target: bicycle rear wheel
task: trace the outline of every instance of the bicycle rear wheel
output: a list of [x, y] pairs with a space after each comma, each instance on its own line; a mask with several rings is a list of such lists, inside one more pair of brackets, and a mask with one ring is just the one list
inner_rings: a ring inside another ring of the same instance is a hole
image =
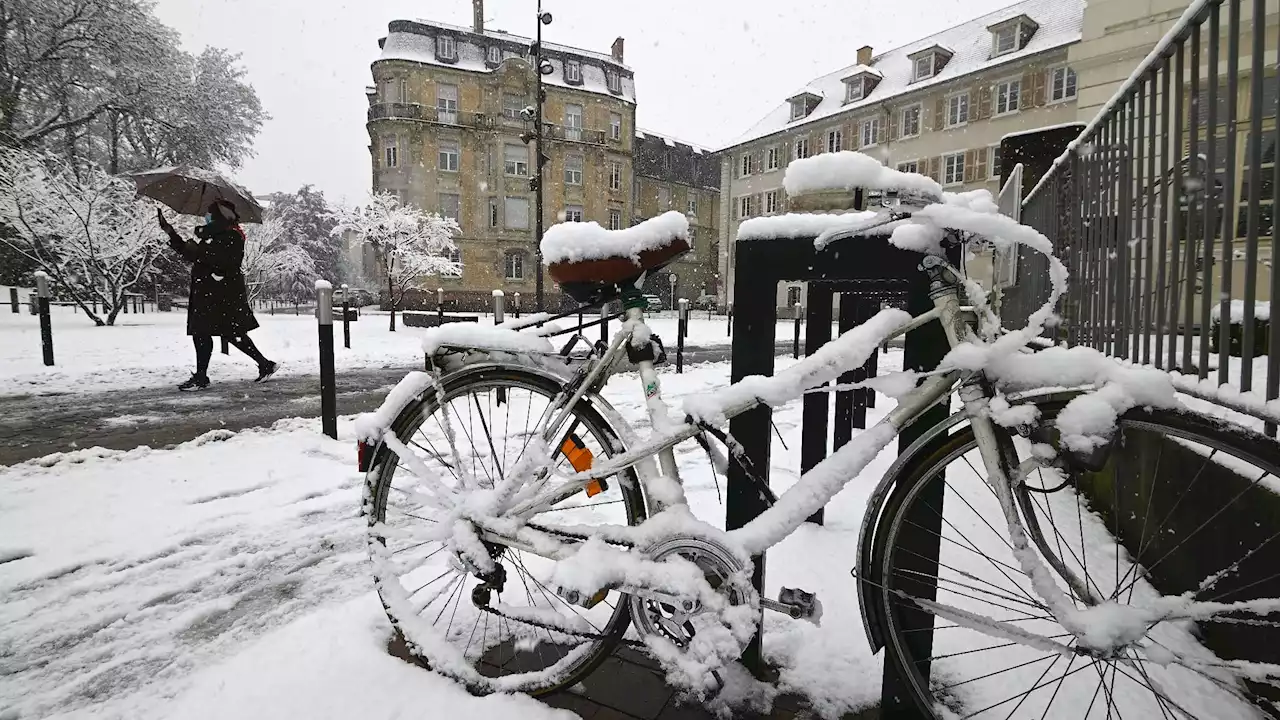
[[[1014, 557], [999, 504], [987, 479], [971, 428], [965, 427], [951, 435], [903, 477], [886, 503], [874, 550], [883, 583], [876, 592], [886, 624], [886, 662], [892, 662], [912, 689], [919, 711], [933, 718], [1145, 718], [1210, 719], [1276, 717], [1270, 687], [1246, 677], [1232, 661], [1280, 662], [1280, 621], [1255, 615], [1221, 614], [1199, 621], [1158, 622], [1105, 658], [1035, 648], [957, 624], [920, 607], [911, 598], [931, 599], [1077, 647], [1076, 639], [1049, 612]], [[1122, 416], [1106, 465], [1095, 471], [1034, 470], [1017, 489], [1016, 499], [1027, 521], [1039, 523], [1047, 548], [1123, 617], [1124, 607], [1144, 607], [1162, 595], [1187, 595], [1198, 601], [1232, 602], [1280, 597], [1280, 529], [1280, 447], [1268, 438], [1192, 413], [1137, 409]], [[1030, 442], [1005, 437], [1006, 452], [1024, 459], [1030, 456]]]
[[[539, 695], [574, 685], [598, 666], [620, 640], [630, 623], [628, 596], [612, 591], [590, 609], [566, 603], [549, 583], [554, 562], [502, 544], [485, 542], [485, 548], [499, 570], [484, 578], [454, 549], [452, 533], [434, 531], [449, 512], [431, 499], [443, 493], [453, 502], [466, 502], [493, 487], [537, 438], [539, 421], [561, 388], [557, 381], [519, 368], [493, 367], [443, 378], [443, 404], [432, 387], [405, 409], [390, 429], [414, 457], [401, 457], [389, 448], [378, 473], [367, 482], [365, 511], [376, 584], [386, 612], [409, 653], [422, 664], [464, 682], [474, 693], [519, 692]], [[561, 525], [637, 525], [646, 518], [645, 504], [635, 475], [629, 471], [606, 481], [607, 488], [588, 496], [584, 491], [537, 517]], [[605, 458], [622, 452], [622, 445], [606, 421], [589, 402], [579, 402], [554, 449], [573, 437], [570, 453], [558, 452], [552, 462], [561, 473], [573, 473], [572, 458]]]

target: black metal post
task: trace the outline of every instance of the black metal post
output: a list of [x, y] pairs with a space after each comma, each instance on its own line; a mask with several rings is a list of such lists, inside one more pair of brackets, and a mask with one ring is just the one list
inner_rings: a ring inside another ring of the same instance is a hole
[[331, 438], [337, 439], [336, 416], [336, 392], [334, 362], [334, 347], [332, 301], [333, 286], [327, 281], [318, 280], [315, 285], [316, 289], [320, 371], [322, 431]]
[[221, 336], [220, 340], [221, 340], [220, 346], [221, 353], [225, 355], [229, 355], [229, 350], [230, 346], [228, 338], [225, 336]]
[[727, 321], [726, 336], [729, 337], [732, 335], [733, 311], [732, 305], [729, 305], [727, 309]]
[[[828, 456], [828, 413], [830, 393], [806, 393], [802, 401], [801, 474], [807, 472]], [[809, 283], [807, 293], [808, 308], [806, 317], [805, 356], [811, 355], [831, 340], [831, 329], [833, 293], [829, 285]], [[818, 509], [806, 521], [820, 525], [824, 524], [824, 509]]]
[[50, 308], [50, 291], [48, 285], [48, 275], [42, 271], [37, 271], [34, 275], [37, 286], [39, 325], [40, 325], [43, 362], [45, 366], [54, 366], [54, 360]]
[[536, 80], [534, 144], [535, 150], [533, 187], [535, 194], [535, 293], [536, 311], [541, 312], [545, 311], [544, 276], [540, 244], [544, 233], [544, 190], [543, 186], [544, 174], [544, 157], [542, 152], [543, 134], [543, 106], [545, 102], [545, 92], [543, 83], [542, 52], [542, 26], [551, 22], [551, 14], [542, 12], [542, 0], [538, 0], [535, 43], [532, 48], [533, 64]]
[[676, 369], [678, 374], [682, 373], [684, 341], [687, 332], [688, 316], [688, 301], [683, 298], [679, 300], [677, 336], [676, 363]]
[[504, 311], [505, 299], [503, 291], [497, 289], [492, 291], [493, 305], [494, 324], [499, 325], [503, 323], [504, 319]]
[[794, 328], [793, 341], [793, 359], [799, 359], [800, 354], [801, 319], [802, 303], [795, 303], [793, 307]]
[[437, 306], [438, 326], [442, 326], [444, 324], [443, 293], [443, 288], [437, 288]]
[[344, 347], [349, 350], [351, 346], [350, 337], [350, 321], [349, 314], [350, 310], [349, 297], [349, 286], [343, 283], [342, 287], [343, 293], [342, 312]]
[[13, 314], [20, 314], [20, 305], [19, 296], [17, 288], [11, 288], [9, 289], [11, 309]]
[[600, 339], [602, 343], [608, 344], [609, 340], [608, 331], [608, 313], [607, 311], [608, 303], [603, 303], [600, 308]]

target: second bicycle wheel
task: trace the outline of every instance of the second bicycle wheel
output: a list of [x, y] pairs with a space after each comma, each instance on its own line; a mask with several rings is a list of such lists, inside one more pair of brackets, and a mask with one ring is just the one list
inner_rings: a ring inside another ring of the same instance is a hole
[[[883, 585], [875, 589], [886, 624], [886, 657], [910, 686], [920, 711], [932, 718], [1027, 718], [1075, 720], [1102, 718], [1234, 719], [1275, 717], [1267, 686], [1244, 677], [1226, 661], [1278, 662], [1280, 623], [1266, 617], [1224, 614], [1197, 621], [1156, 622], [1104, 658], [1040, 649], [972, 629], [922, 609], [908, 598], [922, 598], [1005, 622], [1075, 648], [1077, 641], [1050, 613], [1015, 559], [1000, 506], [990, 485], [970, 427], [951, 434], [899, 482], [884, 508], [875, 552]], [[1134, 410], [1122, 416], [1107, 464], [1095, 471], [1034, 470], [1016, 495], [1024, 516], [1042, 529], [1045, 547], [1090, 588], [1113, 618], [1165, 595], [1187, 595], [1196, 600], [1228, 602], [1280, 597], [1280, 542], [1273, 545], [1280, 494], [1280, 449], [1273, 440], [1185, 412]], [[1006, 452], [1030, 458], [1030, 442], [1006, 438]], [[1069, 595], [1068, 584], [1055, 574], [1059, 587]]]
[[[538, 695], [573, 685], [604, 661], [630, 624], [628, 596], [611, 591], [589, 609], [568, 603], [555, 593], [550, 579], [555, 562], [500, 543], [485, 542], [485, 548], [498, 570], [483, 580], [455, 548], [453, 532], [435, 532], [450, 512], [446, 506], [478, 498], [499, 482], [537, 437], [541, 422], [561, 388], [557, 381], [519, 368], [493, 367], [444, 377], [442, 403], [433, 387], [405, 409], [391, 430], [413, 457], [399, 457], [391, 450], [366, 488], [366, 507], [375, 580], [387, 614], [411, 654], [423, 664], [462, 681], [474, 692], [522, 692]], [[537, 521], [564, 526], [637, 525], [646, 518], [644, 500], [633, 472], [629, 471], [608, 480], [589, 495], [585, 490], [538, 515]], [[574, 472], [573, 464], [607, 458], [622, 451], [621, 443], [595, 407], [580, 401], [555, 442], [552, 463], [561, 474]]]

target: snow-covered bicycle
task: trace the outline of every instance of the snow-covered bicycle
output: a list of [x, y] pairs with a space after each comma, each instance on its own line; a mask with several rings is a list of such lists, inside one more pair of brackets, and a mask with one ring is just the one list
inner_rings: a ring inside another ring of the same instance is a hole
[[[830, 223], [819, 244], [878, 233], [900, 246], [921, 250], [935, 308], [917, 317], [889, 309], [771, 377], [751, 377], [710, 395], [690, 397], [675, 414], [660, 392], [661, 344], [648, 328], [637, 281], [689, 249], [685, 218], [673, 212], [619, 232], [571, 222], [548, 230], [542, 247], [553, 278], [586, 305], [620, 298], [626, 321], [611, 342], [593, 345], [579, 335], [558, 353], [529, 318], [524, 329], [448, 326], [430, 333], [427, 371], [406, 376], [376, 413], [360, 418], [361, 468], [367, 472], [364, 508], [377, 589], [393, 625], [415, 658], [477, 691], [545, 693], [575, 685], [622, 643], [640, 646], [661, 663], [670, 681], [705, 699], [714, 697], [746, 642], [760, 629], [761, 609], [819, 622], [823, 606], [810, 592], [784, 588], [777, 599], [760, 597], [751, 585], [751, 558], [783, 540], [852, 480], [916, 417], [942, 401], [960, 409], [904, 451], [869, 496], [854, 573], [868, 640], [900, 669], [925, 717], [1188, 718], [1266, 717], [1270, 682], [1280, 674], [1269, 649], [1251, 647], [1247, 636], [1280, 608], [1275, 570], [1256, 567], [1262, 547], [1234, 545], [1228, 525], [1272, 516], [1280, 481], [1280, 446], [1264, 436], [1184, 408], [1163, 372], [1123, 365], [1084, 348], [1030, 351], [1065, 287], [1066, 273], [1043, 235], [995, 212], [988, 195], [945, 195], [930, 180], [856, 162], [856, 184], [903, 193], [868, 215]], [[727, 532], [694, 516], [681, 481], [680, 460], [705, 451], [719, 469], [736, 450], [727, 420], [763, 403], [776, 407], [823, 390], [889, 340], [939, 321], [953, 350], [936, 370], [872, 382], [899, 404], [778, 496], [756, 478], [769, 509], [742, 528]], [[966, 242], [1021, 243], [1049, 256], [1054, 292], [1024, 330], [1004, 331], [977, 288], [939, 251]], [[647, 436], [635, 431], [599, 394], [611, 374], [635, 366], [651, 423]], [[1203, 566], [1187, 560], [1187, 547], [1212, 547]], [[1228, 488], [1219, 478], [1224, 467], [1240, 480]]]

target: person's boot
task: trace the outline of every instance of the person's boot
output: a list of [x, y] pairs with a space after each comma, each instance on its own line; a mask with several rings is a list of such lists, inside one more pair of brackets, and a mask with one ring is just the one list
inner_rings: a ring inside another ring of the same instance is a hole
[[254, 382], [263, 382], [272, 376], [279, 368], [279, 364], [271, 361], [267, 361], [263, 364], [259, 365], [259, 375]]
[[179, 391], [204, 390], [211, 384], [207, 376], [198, 374], [193, 374], [189, 379], [178, 386]]

